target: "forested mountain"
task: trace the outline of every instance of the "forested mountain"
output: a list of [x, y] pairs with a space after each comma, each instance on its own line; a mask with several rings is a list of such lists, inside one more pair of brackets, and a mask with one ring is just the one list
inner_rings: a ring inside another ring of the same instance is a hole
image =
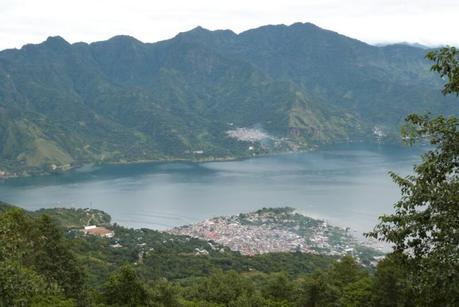
[[[41, 44], [25, 46], [19, 50], [0, 51], [0, 170], [9, 172], [62, 169], [85, 162], [118, 162], [160, 159], [225, 158], [269, 151], [304, 148], [314, 144], [372, 138], [375, 127], [385, 135], [395, 130], [406, 115], [412, 112], [457, 113], [458, 109], [439, 93], [440, 81], [429, 69], [429, 63], [424, 58], [425, 50], [404, 45], [377, 47], [307, 24], [296, 23], [290, 26], [267, 26], [237, 34], [230, 31], [209, 31], [198, 27], [168, 40], [156, 43], [143, 43], [129, 36], [118, 36], [103, 42], [70, 44], [60, 37], [51, 37]], [[227, 131], [240, 127], [257, 128], [269, 135], [269, 142], [250, 144], [229, 137]]]

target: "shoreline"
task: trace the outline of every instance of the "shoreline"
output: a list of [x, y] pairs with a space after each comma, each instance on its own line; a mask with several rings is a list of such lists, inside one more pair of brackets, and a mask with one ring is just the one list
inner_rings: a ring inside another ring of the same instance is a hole
[[319, 144], [314, 144], [307, 148], [299, 150], [278, 151], [272, 152], [260, 153], [249, 155], [243, 155], [219, 157], [209, 157], [198, 159], [176, 158], [164, 158], [128, 161], [108, 161], [102, 162], [98, 161], [92, 162], [82, 162], [63, 170], [53, 171], [44, 171], [25, 175], [19, 174], [0, 176], [0, 183], [3, 181], [7, 181], [12, 179], [45, 177], [72, 173], [70, 172], [75, 171], [89, 165], [100, 167], [113, 165], [117, 166], [130, 165], [138, 165], [156, 163], [172, 163], [181, 162], [198, 163], [220, 162], [241, 161], [250, 159], [268, 157], [278, 155], [313, 152], [320, 150], [328, 146], [339, 145], [362, 144], [371, 144], [394, 145], [403, 145], [403, 142], [382, 142], [375, 140], [357, 140], [353, 141]]
[[[249, 159], [266, 157], [275, 155], [312, 152], [310, 151], [318, 150], [319, 146], [314, 146], [309, 149], [290, 151], [283, 151], [266, 153], [262, 153], [250, 155], [219, 157], [211, 157], [199, 159], [173, 158], [165, 158], [141, 160], [129, 161], [117, 161], [95, 162], [82, 163], [64, 170], [55, 172], [43, 171], [43, 173], [38, 174], [16, 175], [12, 175], [0, 176], [0, 181], [7, 181], [12, 179], [45, 177], [66, 174], [77, 170], [89, 165], [96, 166], [108, 166], [112, 165], [116, 166], [131, 165], [137, 165], [157, 163], [172, 163], [181, 162], [198, 163], [220, 162], [241, 161]], [[336, 143], [339, 144], [346, 144], [344, 143]]]

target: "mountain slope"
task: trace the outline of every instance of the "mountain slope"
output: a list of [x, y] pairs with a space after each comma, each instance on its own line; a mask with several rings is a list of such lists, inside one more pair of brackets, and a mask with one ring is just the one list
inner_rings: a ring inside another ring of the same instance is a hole
[[189, 41], [198, 41], [229, 56], [245, 59], [276, 80], [288, 80], [293, 82], [310, 95], [312, 99], [344, 108], [348, 111], [355, 112], [364, 120], [391, 126], [400, 123], [409, 112], [434, 112], [451, 113], [451, 109], [455, 107], [451, 99], [443, 97], [440, 92], [441, 80], [434, 74], [430, 72], [430, 63], [424, 58], [427, 50], [403, 45], [393, 45], [382, 47], [375, 47], [328, 30], [322, 29], [310, 23], [297, 23], [290, 26], [266, 26], [244, 32], [238, 35], [228, 31], [210, 31], [200, 28], [180, 34], [177, 38]]
[[[161, 159], [226, 158], [276, 150], [295, 149], [326, 142], [339, 142], [370, 137], [375, 124], [394, 131], [406, 113], [417, 111], [455, 111], [438, 92], [439, 81], [429, 72], [423, 49], [406, 46], [375, 47], [308, 24], [295, 24], [290, 26], [267, 26], [237, 34], [230, 31], [210, 31], [200, 28], [180, 34], [172, 39], [152, 44], [143, 43], [129, 36], [118, 36], [103, 42], [70, 44], [60, 37], [50, 37], [40, 45], [27, 45], [19, 50], [4, 50], [0, 54], [0, 170], [38, 172], [57, 170], [87, 162], [118, 162]], [[227, 131], [239, 127], [257, 128], [269, 135], [267, 142], [248, 144], [228, 137]]]

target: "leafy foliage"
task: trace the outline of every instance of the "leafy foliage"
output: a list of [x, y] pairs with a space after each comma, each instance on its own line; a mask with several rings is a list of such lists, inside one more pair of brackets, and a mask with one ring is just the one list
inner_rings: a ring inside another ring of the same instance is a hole
[[148, 291], [138, 277], [136, 272], [130, 266], [122, 266], [118, 271], [110, 275], [103, 287], [102, 294], [104, 300], [109, 306], [113, 305], [118, 306], [144, 306], [148, 305]]
[[374, 306], [415, 306], [415, 296], [408, 277], [408, 270], [404, 263], [403, 258], [398, 254], [390, 254], [378, 264], [378, 266], [374, 276], [373, 285], [373, 293], [372, 302]]
[[430, 60], [435, 62], [432, 66], [431, 70], [438, 72], [442, 78], [448, 79], [442, 91], [445, 95], [453, 93], [459, 96], [459, 53], [455, 47], [445, 47], [437, 51], [433, 51], [428, 53], [427, 58]]
[[0, 215], [0, 240], [2, 244], [0, 248], [0, 268], [1, 272], [0, 285], [0, 303], [9, 306], [29, 305], [33, 302], [40, 304], [47, 301], [53, 301], [66, 306], [71, 305], [75, 302], [82, 306], [86, 302], [84, 274], [72, 253], [65, 247], [62, 232], [51, 224], [46, 216], [39, 220], [35, 220], [19, 209], [11, 209]]
[[[402, 199], [395, 204], [395, 214], [382, 216], [379, 224], [370, 235], [392, 243], [394, 247], [394, 253], [404, 261], [402, 267], [407, 271], [410, 282], [413, 286], [418, 304], [429, 306], [433, 305], [452, 306], [459, 304], [459, 252], [458, 248], [459, 244], [459, 123], [456, 117], [446, 118], [442, 116], [433, 118], [413, 114], [407, 118], [408, 124], [404, 132], [411, 142], [419, 138], [428, 138], [435, 149], [429, 151], [422, 156], [422, 163], [414, 167], [414, 174], [406, 177], [401, 177], [393, 173], [391, 175], [395, 182], [401, 187]], [[427, 56], [436, 62], [431, 68], [448, 78], [443, 90], [445, 94], [454, 93], [459, 94], [459, 89], [457, 85], [459, 81], [459, 67], [455, 48], [444, 48], [436, 52], [431, 53]]]
[[42, 215], [36, 222], [36, 227], [40, 237], [39, 245], [34, 247], [35, 251], [34, 256], [34, 266], [38, 272], [45, 276], [50, 283], [55, 282], [62, 289], [64, 294], [68, 297], [74, 298], [79, 302], [84, 303], [87, 298], [86, 279], [85, 273], [80, 266], [76, 258], [66, 245], [62, 232], [58, 228], [53, 220], [48, 215]]

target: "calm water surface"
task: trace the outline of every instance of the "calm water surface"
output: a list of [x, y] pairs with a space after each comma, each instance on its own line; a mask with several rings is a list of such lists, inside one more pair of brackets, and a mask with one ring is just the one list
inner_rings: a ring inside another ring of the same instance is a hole
[[194, 222], [214, 216], [235, 214], [265, 207], [289, 206], [297, 208], [307, 215], [324, 219], [341, 226], [349, 226], [358, 231], [367, 231], [375, 224], [378, 216], [392, 211], [392, 205], [400, 196], [399, 190], [387, 174], [390, 169], [406, 175], [411, 172], [413, 164], [419, 162], [419, 155], [423, 149], [389, 145], [353, 145], [330, 146], [315, 152], [277, 155], [240, 161], [199, 163], [155, 163], [132, 165], [105, 166], [96, 168], [88, 167], [62, 175], [15, 179], [0, 183], [0, 199], [32, 210], [44, 207], [90, 207], [104, 210], [112, 216], [113, 221], [125, 226], [163, 229]]

